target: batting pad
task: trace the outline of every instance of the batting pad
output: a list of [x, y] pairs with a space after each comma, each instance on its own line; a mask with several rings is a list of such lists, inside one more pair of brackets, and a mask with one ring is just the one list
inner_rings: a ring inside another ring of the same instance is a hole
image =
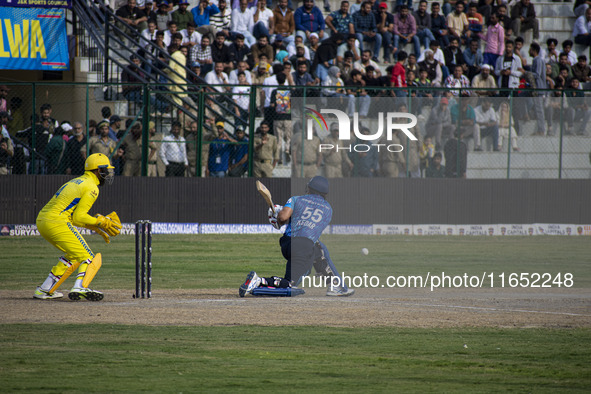
[[305, 294], [305, 292], [303, 289], [295, 288], [283, 288], [265, 287], [261, 286], [254, 289], [251, 293], [254, 296], [282, 297], [294, 297], [298, 295]]

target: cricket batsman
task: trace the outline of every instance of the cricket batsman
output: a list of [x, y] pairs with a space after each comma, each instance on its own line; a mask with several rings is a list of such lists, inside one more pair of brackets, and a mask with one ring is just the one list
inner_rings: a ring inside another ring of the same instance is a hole
[[269, 221], [277, 230], [287, 223], [286, 229], [279, 242], [283, 256], [287, 260], [285, 276], [283, 278], [275, 276], [266, 278], [258, 276], [254, 270], [247, 275], [246, 281], [239, 287], [239, 294], [242, 298], [260, 286], [279, 288], [285, 288], [297, 286], [303, 276], [308, 274], [314, 266], [317, 273], [331, 279], [331, 286], [327, 292], [326, 296], [351, 296], [355, 290], [347, 288], [344, 284], [332, 285], [333, 277], [339, 277], [340, 275], [330, 258], [328, 250], [324, 244], [319, 241], [319, 237], [330, 222], [332, 217], [332, 208], [326, 199], [329, 189], [329, 184], [327, 179], [321, 176], [315, 176], [308, 183], [306, 187], [306, 194], [302, 196], [292, 196], [283, 207], [279, 205], [275, 205], [274, 209], [269, 208]]
[[114, 176], [113, 168], [107, 156], [101, 153], [96, 153], [89, 156], [85, 162], [85, 171], [83, 175], [71, 180], [59, 188], [55, 194], [39, 213], [36, 221], [37, 229], [46, 240], [64, 253], [41, 286], [37, 287], [33, 298], [42, 299], [54, 299], [63, 297], [62, 293], [55, 290], [78, 268], [78, 273], [74, 287], [70, 290], [69, 298], [73, 300], [86, 299], [92, 301], [99, 301], [103, 299], [103, 293], [87, 288], [101, 266], [101, 254], [94, 254], [84, 239], [74, 226], [84, 227], [94, 231], [101, 235], [107, 244], [111, 241], [109, 237], [120, 234], [121, 224], [115, 211], [106, 216], [98, 214], [94, 217], [89, 215], [89, 211], [98, 197], [99, 191], [98, 187], [106, 183], [111, 184]]

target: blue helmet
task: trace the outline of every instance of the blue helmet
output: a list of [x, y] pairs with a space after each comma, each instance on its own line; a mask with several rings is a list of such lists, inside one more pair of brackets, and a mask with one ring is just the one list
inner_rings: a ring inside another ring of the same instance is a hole
[[324, 195], [329, 193], [329, 183], [327, 179], [325, 177], [321, 176], [315, 176], [308, 182], [307, 187], [310, 192], [314, 190], [318, 194]]

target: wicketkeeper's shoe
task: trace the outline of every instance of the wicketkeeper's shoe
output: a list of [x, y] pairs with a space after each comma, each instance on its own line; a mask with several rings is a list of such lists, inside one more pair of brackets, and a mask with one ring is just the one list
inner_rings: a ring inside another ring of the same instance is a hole
[[101, 301], [104, 297], [103, 293], [87, 288], [75, 287], [70, 290], [68, 295], [69, 299], [74, 300], [86, 299], [90, 301]]
[[239, 289], [239, 293], [240, 297], [244, 297], [246, 294], [250, 294], [255, 288], [259, 287], [261, 282], [261, 278], [259, 278], [255, 271], [251, 271], [247, 276], [245, 282], [241, 285]]
[[345, 297], [353, 295], [356, 291], [353, 289], [346, 289], [340, 286], [333, 289], [328, 288], [326, 295], [327, 296], [341, 297]]
[[37, 287], [35, 292], [33, 296], [33, 298], [40, 299], [54, 299], [61, 298], [63, 297], [63, 293], [55, 291], [54, 293], [50, 293], [47, 291], [41, 289], [41, 287]]

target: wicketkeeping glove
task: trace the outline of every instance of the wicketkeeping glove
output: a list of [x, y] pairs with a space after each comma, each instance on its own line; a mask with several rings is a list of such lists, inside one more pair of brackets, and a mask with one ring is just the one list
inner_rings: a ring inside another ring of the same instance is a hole
[[97, 226], [89, 226], [85, 227], [87, 228], [102, 236], [105, 242], [109, 245], [110, 241], [109, 235], [102, 230]]
[[119, 234], [122, 227], [121, 224], [115, 222], [108, 217], [102, 216], [104, 215], [97, 214], [95, 217], [98, 219], [97, 226], [111, 236], [115, 236]]

